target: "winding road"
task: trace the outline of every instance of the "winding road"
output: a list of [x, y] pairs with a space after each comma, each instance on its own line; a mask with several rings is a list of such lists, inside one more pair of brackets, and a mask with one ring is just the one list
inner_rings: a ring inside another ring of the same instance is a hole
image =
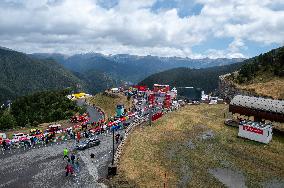
[[[103, 134], [97, 136], [101, 141], [101, 145], [78, 152], [77, 157], [79, 156], [80, 160], [80, 171], [74, 176], [65, 177], [65, 170], [66, 162], [63, 158], [63, 149], [67, 147], [70, 149], [74, 146], [74, 141], [63, 142], [47, 146], [42, 145], [35, 148], [20, 151], [24, 149], [19, 149], [11, 150], [10, 153], [0, 153], [0, 188], [4, 187], [7, 188], [38, 187], [107, 187], [101, 183], [97, 183], [97, 180], [101, 178], [105, 178], [107, 174], [107, 167], [111, 160], [112, 144], [112, 134]], [[91, 121], [96, 121], [101, 117], [99, 112], [91, 106], [87, 106], [87, 110], [89, 113]], [[91, 161], [90, 156], [91, 152], [95, 154], [95, 160]], [[83, 105], [84, 101], [79, 101], [77, 105]], [[120, 131], [122, 135], [124, 131]]]

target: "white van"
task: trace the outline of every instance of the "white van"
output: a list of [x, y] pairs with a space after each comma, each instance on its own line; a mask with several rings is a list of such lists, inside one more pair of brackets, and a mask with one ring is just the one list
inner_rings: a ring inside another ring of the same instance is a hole
[[5, 133], [0, 133], [0, 138], [4, 139], [8, 138], [7, 137]]

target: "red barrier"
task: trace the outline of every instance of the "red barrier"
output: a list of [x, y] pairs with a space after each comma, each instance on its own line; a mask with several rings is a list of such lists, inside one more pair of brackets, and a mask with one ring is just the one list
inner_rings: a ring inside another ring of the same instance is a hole
[[159, 112], [155, 114], [152, 116], [152, 121], [154, 121], [160, 118], [160, 116], [161, 118], [163, 114], [161, 113], [163, 112]]

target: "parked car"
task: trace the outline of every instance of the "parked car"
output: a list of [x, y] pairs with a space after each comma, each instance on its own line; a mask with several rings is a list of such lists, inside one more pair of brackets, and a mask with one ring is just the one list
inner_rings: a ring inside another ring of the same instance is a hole
[[61, 133], [62, 132], [61, 125], [59, 124], [51, 124], [53, 125], [49, 125], [48, 131], [51, 133]]
[[102, 130], [101, 126], [97, 126], [94, 128], [90, 129], [90, 132], [94, 134], [100, 133], [103, 129]]
[[11, 141], [13, 143], [21, 142], [22, 141], [29, 140], [30, 138], [27, 134], [21, 133], [14, 133]]
[[96, 138], [92, 137], [93, 138], [89, 138], [87, 142], [88, 142], [88, 144], [90, 147], [97, 146], [100, 144], [100, 140]]
[[94, 146], [96, 146], [100, 144], [100, 140], [94, 137], [92, 137], [84, 141], [79, 142], [76, 146], [76, 149], [79, 150], [84, 150]]

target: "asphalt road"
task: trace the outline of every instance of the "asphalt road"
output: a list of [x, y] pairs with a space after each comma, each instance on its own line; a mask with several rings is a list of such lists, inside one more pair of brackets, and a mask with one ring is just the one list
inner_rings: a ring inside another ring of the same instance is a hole
[[[90, 117], [90, 121], [95, 122], [99, 121], [97, 120], [101, 118], [102, 118], [100, 114], [96, 109], [91, 106], [87, 105], [86, 108], [87, 106], [87, 112], [89, 113]], [[77, 101], [77, 105], [79, 106], [83, 106], [85, 103], [84, 104], [84, 99], [81, 99]]]
[[[30, 149], [22, 151], [16, 149], [11, 151], [13, 153], [0, 153], [0, 188], [5, 187], [5, 188], [40, 187], [107, 187], [101, 183], [97, 183], [97, 180], [101, 178], [105, 178], [107, 173], [107, 167], [111, 160], [112, 152], [112, 133], [108, 134], [98, 135], [98, 137], [101, 141], [101, 145], [81, 151], [75, 156], [80, 158], [80, 169], [76, 176], [65, 177], [65, 172], [66, 160], [63, 160], [63, 149], [67, 147], [69, 150], [75, 146], [74, 141], [70, 141], [62, 143], [45, 146], [41, 146], [40, 148]], [[87, 109], [90, 115], [91, 121], [97, 121], [100, 116], [98, 112], [93, 108], [87, 105]], [[91, 152], [95, 154], [95, 158], [92, 162], [90, 156]], [[123, 130], [119, 133], [123, 135], [124, 131]]]

